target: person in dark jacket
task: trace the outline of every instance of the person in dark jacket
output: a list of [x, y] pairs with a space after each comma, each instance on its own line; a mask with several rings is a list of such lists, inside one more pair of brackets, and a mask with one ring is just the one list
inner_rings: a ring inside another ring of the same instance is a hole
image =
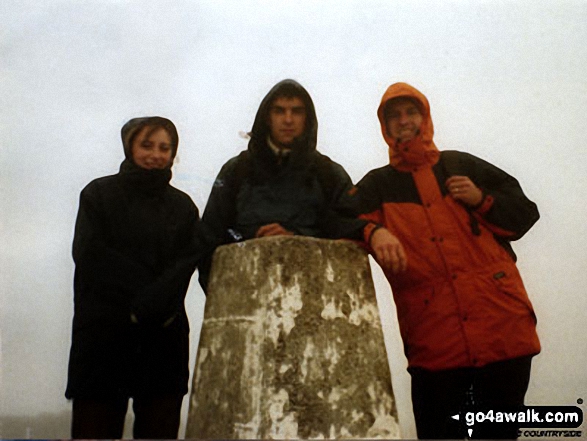
[[[324, 238], [339, 238], [344, 237], [360, 239], [365, 222], [343, 214], [338, 202], [352, 186], [351, 179], [342, 167], [316, 150], [318, 124], [313, 102], [307, 91], [295, 80], [284, 80], [274, 86], [261, 102], [251, 131], [248, 149], [231, 159], [223, 166], [216, 179], [204, 212], [202, 219], [214, 232], [218, 245], [250, 239], [278, 235], [300, 235]], [[210, 255], [206, 266], [200, 267], [200, 283], [206, 289], [210, 260]]]
[[[521, 238], [539, 218], [537, 207], [524, 194], [516, 179], [484, 160], [463, 152], [438, 150], [433, 141], [433, 128], [428, 101], [424, 95], [408, 84], [396, 83], [389, 87], [382, 98], [378, 113], [383, 136], [389, 147], [390, 164], [370, 172], [358, 183], [355, 196], [359, 201], [362, 217], [372, 223], [364, 229], [365, 241], [369, 243], [382, 266], [392, 288], [401, 333], [412, 379], [412, 399], [418, 438], [464, 438], [467, 434], [461, 422], [452, 418], [468, 404], [484, 410], [508, 410], [523, 405], [529, 379], [532, 356], [540, 352], [534, 311], [519, 274], [510, 242]], [[517, 438], [517, 427], [496, 423], [471, 427], [473, 438]]]
[[74, 288], [74, 315], [66, 397], [73, 400], [72, 438], [121, 438], [129, 399], [133, 399], [135, 419], [133, 433], [135, 438], [177, 438], [183, 396], [187, 393], [189, 328], [184, 302], [190, 279], [206, 246], [197, 208], [188, 195], [170, 185], [172, 162], [177, 152], [178, 134], [172, 122], [159, 116], [131, 119], [121, 130], [125, 158], [118, 174], [97, 179], [86, 186], [81, 193], [73, 246], [73, 256], [75, 263]]

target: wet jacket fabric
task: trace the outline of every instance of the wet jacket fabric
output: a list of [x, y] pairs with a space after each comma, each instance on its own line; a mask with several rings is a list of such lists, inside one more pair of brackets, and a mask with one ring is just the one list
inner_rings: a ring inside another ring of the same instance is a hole
[[[490, 363], [538, 353], [541, 347], [535, 330], [536, 318], [516, 265], [509, 242], [521, 238], [539, 218], [536, 205], [526, 198], [517, 180], [500, 169], [473, 155], [456, 151], [439, 151], [433, 141], [433, 129], [428, 101], [419, 91], [404, 83], [391, 85], [382, 98], [378, 113], [384, 138], [389, 146], [390, 164], [370, 172], [357, 184], [357, 196], [360, 201], [362, 217], [374, 223], [365, 228], [365, 241], [369, 239], [376, 224], [384, 226], [400, 240], [407, 254], [408, 266], [406, 272], [395, 275], [386, 273], [392, 289], [405, 351], [410, 366], [434, 370], [463, 367], [478, 367]], [[420, 133], [412, 140], [399, 144], [387, 134], [384, 112], [385, 104], [395, 97], [408, 97], [415, 100], [423, 116]], [[468, 176], [483, 192], [484, 198], [479, 206], [472, 209], [452, 199], [444, 183], [452, 175]]]
[[[148, 395], [186, 394], [188, 375], [189, 328], [184, 302], [190, 279], [204, 248], [198, 210], [188, 195], [170, 185], [171, 170], [145, 170], [133, 164], [129, 152], [118, 174], [97, 179], [86, 186], [81, 193], [73, 246], [73, 256], [75, 263], [74, 288], [74, 314], [66, 398], [126, 397]], [[128, 130], [136, 132], [153, 119], [131, 120], [123, 130], [126, 151], [132, 137]], [[131, 321], [131, 313], [137, 320]]]
[[[295, 234], [325, 238], [335, 238], [346, 237], [360, 239], [365, 222], [337, 212], [339, 199], [352, 187], [351, 179], [342, 167], [325, 156], [316, 151], [317, 131], [317, 120], [313, 103], [307, 91], [294, 80], [284, 80], [276, 85], [263, 100], [257, 113], [250, 135], [249, 148], [228, 161], [222, 168], [215, 181], [202, 218], [204, 223], [214, 230], [218, 245], [253, 238], [260, 227], [272, 223], [278, 223]], [[280, 159], [268, 146], [269, 127], [267, 123], [270, 105], [285, 90], [295, 93], [304, 102], [306, 110], [306, 125], [304, 134], [295, 140], [289, 155]], [[203, 287], [207, 282], [207, 272], [200, 267], [200, 277]]]

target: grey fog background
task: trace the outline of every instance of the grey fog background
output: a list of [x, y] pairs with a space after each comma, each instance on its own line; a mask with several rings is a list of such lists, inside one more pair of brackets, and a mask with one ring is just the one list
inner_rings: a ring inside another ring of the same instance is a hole
[[[131, 117], [158, 114], [174, 120], [180, 133], [179, 155], [174, 168], [173, 184], [188, 193], [202, 211], [215, 176], [224, 162], [247, 146], [239, 132], [250, 130], [261, 97], [279, 80], [292, 77], [302, 83], [314, 98], [319, 120], [319, 149], [344, 166], [355, 182], [368, 171], [388, 162], [375, 111], [387, 85], [406, 80], [430, 98], [438, 148], [468, 150], [517, 176], [529, 197], [538, 203], [542, 218], [515, 246], [522, 274], [537, 313], [543, 351], [535, 360], [527, 403], [535, 405], [576, 405], [578, 398], [587, 398], [587, 263], [585, 117], [587, 106], [587, 1], [323, 1], [215, 0], [187, 1], [58, 1], [5, 0], [0, 3], [0, 377], [0, 437], [69, 437], [69, 403], [63, 398], [71, 330], [73, 265], [70, 251], [79, 193], [91, 179], [116, 172], [123, 156], [118, 130]], [[404, 438], [415, 438], [409, 395], [409, 379], [389, 287], [375, 265], [374, 274]], [[194, 278], [187, 299], [192, 329], [192, 367], [195, 355], [205, 299]]]

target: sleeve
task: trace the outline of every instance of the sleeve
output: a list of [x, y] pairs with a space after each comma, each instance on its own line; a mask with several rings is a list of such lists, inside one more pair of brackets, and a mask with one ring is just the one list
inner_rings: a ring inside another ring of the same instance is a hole
[[380, 194], [376, 178], [373, 172], [369, 172], [357, 185], [353, 197], [356, 208], [359, 218], [365, 220], [366, 224], [362, 231], [364, 244], [369, 245], [372, 235], [378, 228], [382, 228], [384, 224], [384, 219]]
[[473, 214], [477, 220], [490, 230], [496, 236], [510, 241], [519, 239], [531, 228], [540, 217], [536, 204], [527, 198], [517, 180], [513, 177], [497, 167], [475, 156], [463, 153], [468, 169], [472, 171], [469, 176], [473, 181], [483, 192], [483, 199], [480, 205], [473, 210]]
[[183, 310], [183, 305], [192, 275], [198, 265], [209, 251], [211, 244], [211, 239], [200, 219], [197, 208], [190, 199], [190, 208], [187, 222], [180, 242], [185, 245], [179, 250], [176, 258], [166, 266], [156, 280], [140, 290], [133, 302], [131, 310], [136, 320], [140, 324], [162, 325], [167, 327]]
[[328, 159], [324, 159], [329, 162], [330, 172], [327, 176], [322, 176], [322, 179], [328, 179], [328, 185], [323, 185], [327, 190], [327, 202], [323, 216], [321, 216], [321, 228], [327, 238], [334, 239], [345, 238], [360, 241], [363, 236], [363, 231], [368, 222], [358, 217], [358, 214], [353, 196], [355, 189], [351, 179], [342, 166]]
[[221, 169], [215, 180], [202, 217], [203, 228], [209, 244], [207, 251], [203, 257], [199, 267], [199, 281], [201, 286], [205, 293], [207, 293], [207, 287], [212, 261], [213, 253], [218, 246], [228, 243], [242, 240], [242, 236], [233, 229], [236, 217], [236, 186], [235, 182], [239, 179], [235, 175], [238, 171], [239, 165], [239, 161], [244, 160], [241, 154], [226, 163]]
[[90, 283], [98, 283], [103, 286], [111, 286], [117, 288], [129, 296], [133, 296], [137, 289], [146, 284], [153, 278], [148, 269], [106, 242], [109, 235], [105, 217], [105, 213], [95, 189], [88, 186], [81, 193], [78, 213], [76, 221], [72, 252], [74, 261], [76, 265], [76, 276], [79, 275]]

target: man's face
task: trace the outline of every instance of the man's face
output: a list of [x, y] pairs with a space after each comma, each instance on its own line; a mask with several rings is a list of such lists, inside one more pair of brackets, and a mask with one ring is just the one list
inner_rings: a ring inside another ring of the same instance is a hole
[[404, 142], [410, 140], [415, 137], [418, 133], [422, 123], [423, 117], [415, 103], [410, 98], [397, 98], [392, 100], [387, 104], [385, 114], [387, 132], [391, 137], [400, 142]]
[[269, 110], [268, 121], [272, 141], [282, 147], [288, 147], [299, 137], [304, 133], [306, 118], [306, 108], [301, 98], [297, 97], [278, 97], [272, 102]]

